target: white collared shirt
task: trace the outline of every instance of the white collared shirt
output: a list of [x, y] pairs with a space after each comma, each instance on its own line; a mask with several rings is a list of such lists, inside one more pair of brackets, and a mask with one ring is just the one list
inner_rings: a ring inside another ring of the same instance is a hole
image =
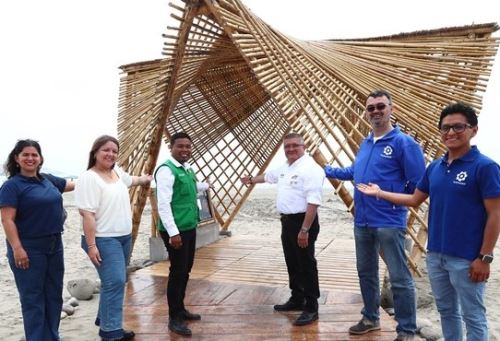
[[282, 214], [289, 214], [302, 213], [306, 212], [307, 204], [321, 205], [322, 189], [325, 177], [323, 169], [308, 155], [306, 154], [290, 165], [286, 162], [280, 167], [265, 173], [264, 180], [269, 183], [277, 183], [278, 187], [276, 203], [277, 211]]
[[[171, 204], [173, 192], [173, 187], [175, 178], [170, 168], [166, 166], [162, 166], [157, 171], [155, 175], [158, 205], [158, 210], [159, 216], [167, 232], [170, 237], [177, 235], [179, 231], [175, 223], [171, 207]], [[186, 161], [183, 165], [170, 156], [169, 160], [177, 167], [181, 166], [186, 170], [191, 168], [191, 165]], [[197, 182], [196, 185], [198, 192], [206, 191], [209, 187], [208, 183], [204, 182]]]

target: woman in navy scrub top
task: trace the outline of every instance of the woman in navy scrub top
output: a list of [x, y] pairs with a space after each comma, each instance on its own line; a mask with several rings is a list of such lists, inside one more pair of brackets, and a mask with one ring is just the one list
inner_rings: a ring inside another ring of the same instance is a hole
[[63, 231], [64, 216], [62, 192], [74, 190], [74, 183], [52, 175], [39, 173], [44, 160], [39, 143], [28, 139], [18, 141], [8, 157], [5, 168], [8, 179], [0, 189], [0, 213], [7, 240], [7, 255], [10, 267], [13, 272], [21, 303], [26, 341], [59, 341], [59, 325], [62, 306], [63, 277], [64, 273], [63, 245], [61, 235]]

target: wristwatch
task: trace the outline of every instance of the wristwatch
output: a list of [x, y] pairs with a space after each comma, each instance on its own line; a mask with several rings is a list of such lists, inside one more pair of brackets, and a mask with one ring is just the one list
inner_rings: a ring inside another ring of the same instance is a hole
[[492, 254], [484, 254], [486, 255], [479, 254], [479, 256], [478, 258], [485, 263], [489, 264], [492, 263], [494, 258]]

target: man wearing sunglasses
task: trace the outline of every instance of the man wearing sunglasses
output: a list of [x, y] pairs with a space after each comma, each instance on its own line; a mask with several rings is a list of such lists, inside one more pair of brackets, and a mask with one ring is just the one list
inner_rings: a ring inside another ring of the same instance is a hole
[[438, 126], [443, 144], [447, 147], [447, 153], [430, 164], [413, 195], [403, 195], [380, 189], [376, 184], [358, 184], [358, 189], [364, 193], [402, 205], [417, 206], [430, 197], [428, 232], [428, 253], [426, 259], [427, 267], [432, 290], [441, 319], [441, 324], [445, 340], [463, 340], [463, 321], [466, 327], [467, 340], [480, 341], [488, 341], [488, 331], [484, 299], [485, 284], [490, 275], [490, 264], [493, 260], [493, 253], [500, 231], [500, 167], [496, 162], [480, 153], [477, 147], [471, 145], [471, 140], [478, 132], [478, 120], [473, 108], [463, 103], [451, 103], [441, 113]]
[[[355, 188], [354, 193], [355, 212], [354, 223], [354, 232], [356, 251], [356, 263], [364, 306], [361, 312], [362, 319], [348, 330], [352, 334], [363, 334], [380, 329], [379, 315], [380, 295], [378, 263], [380, 251], [388, 269], [394, 302], [395, 318], [398, 323], [396, 330], [398, 334], [396, 340], [412, 340], [416, 331], [416, 311], [414, 282], [408, 267], [404, 248], [406, 235], [407, 207], [392, 204], [388, 201], [365, 196]], [[325, 172], [327, 177], [342, 180], [354, 180], [354, 184], [363, 183], [377, 183], [384, 189], [401, 193], [413, 193], [416, 184], [425, 171], [425, 162], [421, 147], [409, 136], [401, 132], [399, 127], [391, 125], [392, 103], [390, 94], [382, 89], [369, 94], [366, 103], [366, 117], [373, 130], [362, 143], [352, 165], [345, 168], [336, 168], [326, 165]]]

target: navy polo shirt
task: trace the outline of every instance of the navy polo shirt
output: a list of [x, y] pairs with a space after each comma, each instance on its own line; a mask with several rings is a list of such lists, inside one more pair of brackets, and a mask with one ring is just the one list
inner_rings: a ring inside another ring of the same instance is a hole
[[428, 247], [429, 251], [467, 259], [471, 261], [478, 257], [482, 245], [487, 216], [484, 204], [484, 199], [500, 197], [500, 168], [497, 163], [479, 152], [475, 145], [468, 153], [448, 165], [448, 154], [441, 158], [432, 162], [428, 167], [423, 177], [416, 187], [421, 191], [428, 194], [430, 199], [429, 216]]
[[0, 189], [0, 207], [11, 207], [16, 209], [15, 221], [18, 232], [20, 238], [37, 238], [54, 234], [63, 232], [63, 203], [61, 194], [64, 190], [66, 183], [65, 179], [46, 174], [43, 175], [41, 180], [34, 177], [26, 177], [19, 174], [10, 178], [4, 183]]

